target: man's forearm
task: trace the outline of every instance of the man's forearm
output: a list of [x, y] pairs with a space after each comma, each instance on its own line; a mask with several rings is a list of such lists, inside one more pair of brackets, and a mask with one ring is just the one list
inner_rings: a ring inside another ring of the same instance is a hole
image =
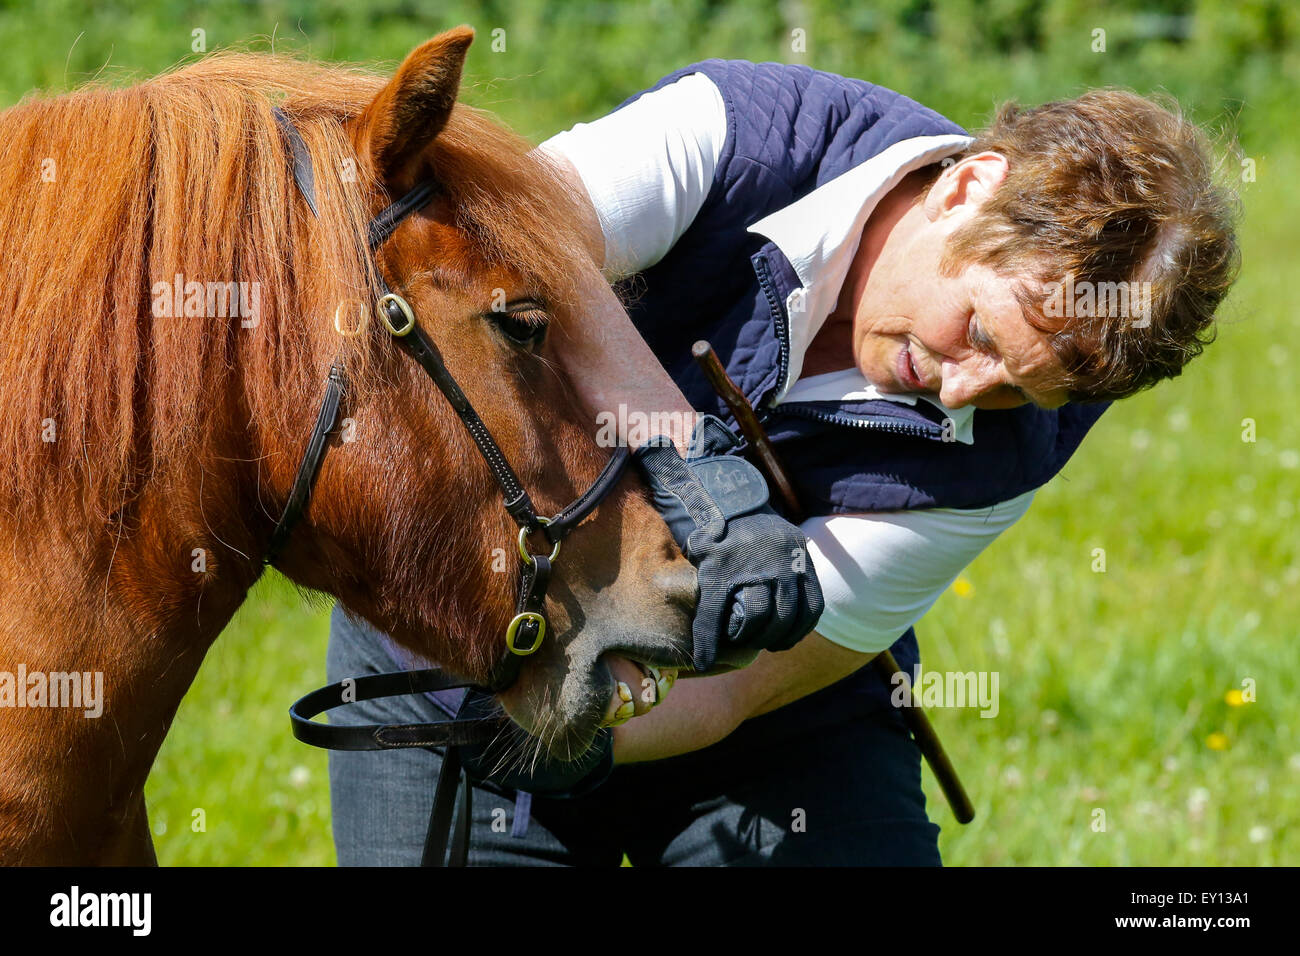
[[678, 679], [668, 697], [648, 713], [613, 729], [615, 764], [631, 763], [662, 759], [687, 753], [712, 745], [729, 735], [746, 717], [731, 695], [737, 688], [727, 680], [731, 673], [713, 676]]
[[789, 650], [777, 653], [763, 652], [748, 667], [712, 676], [678, 679], [669, 696], [650, 712], [614, 729], [614, 757], [618, 764], [663, 759], [701, 749], [722, 740], [747, 719], [765, 714], [835, 683], [869, 663], [876, 654], [858, 652], [833, 643], [814, 631]]

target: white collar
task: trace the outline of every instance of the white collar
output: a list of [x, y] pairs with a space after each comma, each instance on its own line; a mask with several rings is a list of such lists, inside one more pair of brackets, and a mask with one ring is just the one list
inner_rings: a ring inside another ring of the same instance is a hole
[[913, 137], [899, 142], [817, 188], [800, 199], [752, 224], [747, 230], [770, 238], [792, 264], [803, 288], [793, 291], [786, 302], [790, 323], [788, 376], [773, 401], [802, 400], [846, 401], [878, 398], [915, 406], [918, 397], [941, 409], [954, 423], [956, 440], [972, 444], [973, 406], [950, 410], [929, 396], [893, 394], [878, 391], [856, 368], [799, 379], [807, 349], [837, 302], [850, 265], [858, 248], [865, 223], [881, 198], [911, 172], [962, 150], [973, 141], [969, 136], [949, 135]]

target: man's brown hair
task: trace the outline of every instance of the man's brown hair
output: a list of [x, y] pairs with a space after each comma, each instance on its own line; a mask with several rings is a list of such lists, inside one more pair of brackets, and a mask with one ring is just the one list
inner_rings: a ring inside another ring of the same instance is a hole
[[[1183, 117], [1176, 103], [1165, 104], [1121, 89], [1090, 91], [1072, 100], [1027, 108], [1008, 102], [962, 155], [993, 151], [1008, 159], [1008, 175], [977, 215], [950, 236], [941, 267], [949, 275], [974, 262], [1005, 274], [1029, 276], [1044, 283], [1061, 283], [1067, 295], [1046, 297], [1040, 288], [1019, 287], [1016, 292], [1030, 324], [1046, 333], [1066, 375], [1054, 386], [1067, 389], [1072, 402], [1123, 398], [1174, 376], [1214, 338], [1214, 314], [1237, 274], [1240, 258], [1234, 230], [1238, 206], [1234, 190], [1220, 183], [1208, 135]], [[1114, 293], [1117, 282], [1131, 294], [1128, 308], [1106, 308], [1106, 291]], [[1077, 307], [1070, 292], [1099, 293], [1100, 307], [1081, 295]], [[1140, 315], [1131, 307], [1140, 300]]]

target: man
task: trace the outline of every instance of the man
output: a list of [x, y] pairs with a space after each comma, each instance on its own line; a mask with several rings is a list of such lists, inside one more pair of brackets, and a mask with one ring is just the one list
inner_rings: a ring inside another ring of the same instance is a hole
[[[710, 60], [677, 71], [604, 118], [560, 134], [541, 147], [585, 199], [592, 252], [626, 304], [593, 275], [588, 286], [592, 310], [583, 326], [561, 330], [573, 380], [592, 409], [681, 412], [682, 430], [667, 437], [704, 455], [727, 450], [710, 416], [730, 417], [690, 359], [690, 343], [707, 337], [760, 416], [791, 471], [810, 517], [800, 527], [826, 603], [815, 629], [780, 654], [763, 651], [748, 668], [675, 682], [659, 674], [655, 694], [627, 694], [646, 677], [632, 661], [615, 660], [609, 710], [614, 768], [606, 780], [573, 780], [577, 797], [530, 799], [528, 780], [486, 781], [476, 801], [471, 863], [490, 863], [665, 864], [938, 864], [937, 828], [926, 818], [917, 749], [869, 661], [888, 646], [906, 671], [920, 659], [912, 626], [967, 564], [1026, 511], [1035, 491], [1062, 467], [1109, 403], [1179, 373], [1209, 338], [1214, 312], [1236, 274], [1231, 198], [1213, 185], [1207, 148], [1197, 129], [1155, 103], [1125, 92], [1102, 91], [1030, 110], [1007, 105], [978, 137], [892, 90], [798, 66]], [[339, 862], [417, 863], [439, 757], [415, 753], [330, 755]], [[331, 680], [400, 665], [381, 636], [336, 612], [330, 650]], [[438, 717], [429, 701], [408, 699], [356, 714], [355, 720], [397, 722]], [[677, 455], [653, 444], [636, 452], [652, 490]], [[504, 808], [514, 820], [511, 834], [492, 827]]]

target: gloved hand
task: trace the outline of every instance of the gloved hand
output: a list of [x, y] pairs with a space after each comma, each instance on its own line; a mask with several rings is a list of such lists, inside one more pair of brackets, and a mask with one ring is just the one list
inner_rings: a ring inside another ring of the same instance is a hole
[[[613, 767], [613, 732], [607, 727], [599, 730], [591, 748], [574, 762], [540, 761], [530, 770], [519, 767], [517, 759], [505, 759], [509, 746], [504, 735], [488, 743], [461, 746], [460, 751], [463, 766], [472, 779], [491, 783], [504, 789], [524, 791], [535, 795], [556, 798], [570, 798], [582, 796], [592, 791], [608, 777]], [[479, 718], [500, 715], [502, 710], [491, 695], [471, 689], [466, 695], [456, 716]]]
[[806, 540], [799, 528], [779, 517], [768, 503], [768, 485], [753, 464], [729, 453], [739, 444], [724, 423], [713, 415], [700, 416], [684, 462], [667, 436], [656, 436], [632, 455], [642, 469], [656, 505], [686, 557], [697, 567], [700, 597], [693, 624], [694, 668], [704, 672], [714, 665], [720, 648], [727, 646], [777, 651], [788, 649], [813, 629], [824, 608], [822, 593], [808, 553]]

